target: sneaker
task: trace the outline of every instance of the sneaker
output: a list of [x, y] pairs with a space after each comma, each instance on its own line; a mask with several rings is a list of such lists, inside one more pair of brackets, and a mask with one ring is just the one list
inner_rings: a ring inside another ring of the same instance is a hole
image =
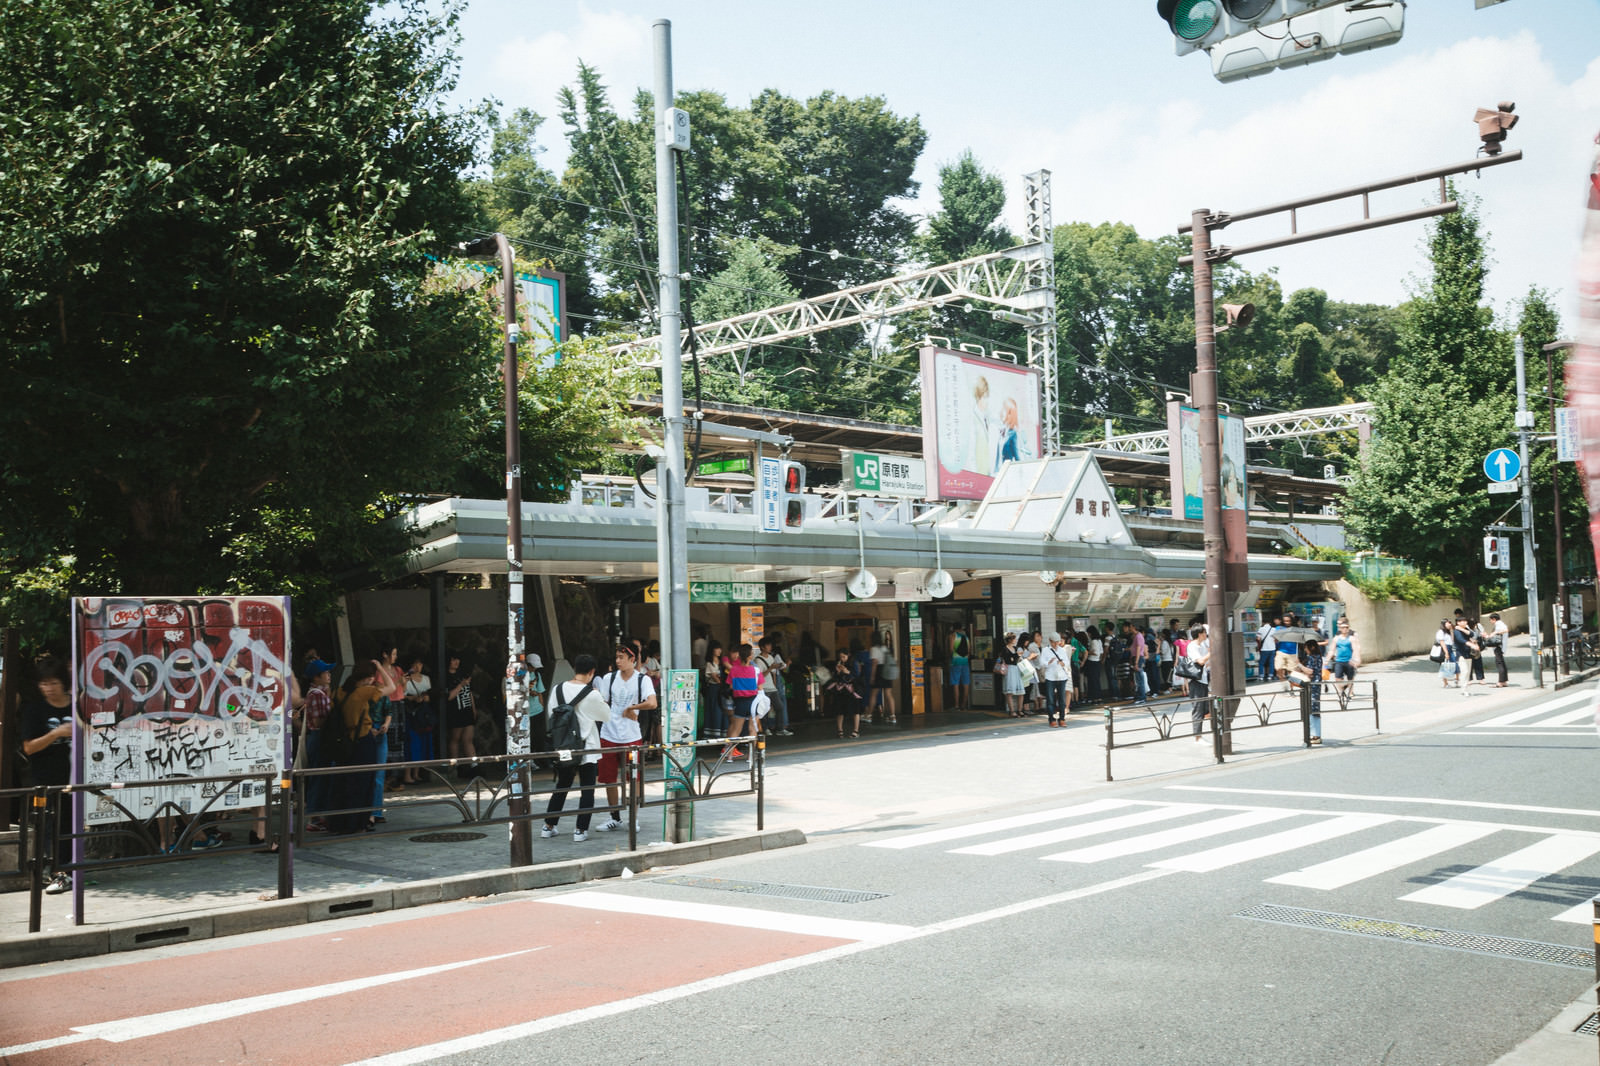
[[777, 732], [775, 735], [783, 737], [789, 737], [795, 735], [790, 729], [784, 729]]
[[1310, 738], [1310, 744], [1320, 746], [1322, 743], [1322, 738], [1319, 736], [1315, 736]]
[[612, 818], [597, 827], [599, 831], [609, 832], [625, 829], [625, 824], [618, 819]]
[[727, 761], [740, 761], [745, 759], [745, 752], [740, 748], [733, 746], [725, 751], [724, 756]]
[[[575, 831], [572, 838], [574, 843], [580, 843], [585, 842], [588, 838], [587, 832], [581, 831]], [[602, 830], [607, 826], [601, 826]]]
[[547, 825], [541, 828], [540, 836], [547, 839], [555, 837], [557, 835], [557, 831], [556, 827]]
[[190, 846], [192, 850], [209, 850], [222, 846], [224, 842], [221, 836], [214, 831], [208, 830], [204, 836], [192, 842]]
[[62, 873], [57, 875], [48, 882], [43, 889], [44, 893], [53, 895], [63, 893], [71, 889], [71, 880], [70, 875]]

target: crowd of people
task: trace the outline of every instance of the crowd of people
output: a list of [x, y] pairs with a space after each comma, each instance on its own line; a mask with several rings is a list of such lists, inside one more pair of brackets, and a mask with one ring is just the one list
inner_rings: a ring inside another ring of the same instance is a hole
[[1483, 660], [1486, 653], [1493, 654], [1497, 677], [1494, 687], [1507, 688], [1509, 681], [1504, 654], [1510, 629], [1497, 612], [1489, 614], [1487, 625], [1457, 609], [1453, 618], [1442, 619], [1434, 636], [1430, 657], [1437, 665], [1442, 687], [1461, 689], [1470, 684], [1486, 684]]

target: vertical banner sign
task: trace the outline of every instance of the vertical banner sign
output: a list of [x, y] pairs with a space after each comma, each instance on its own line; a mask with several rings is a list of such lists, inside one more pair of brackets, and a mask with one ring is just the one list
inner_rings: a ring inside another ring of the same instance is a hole
[[778, 533], [782, 531], [782, 461], [776, 458], [762, 457], [758, 479], [758, 502], [759, 527], [762, 533]]
[[262, 782], [183, 784], [185, 778], [278, 772], [287, 764], [287, 730], [290, 695], [288, 598], [220, 596], [188, 598], [77, 598], [73, 600], [74, 673], [79, 711], [88, 729], [78, 748], [80, 782], [102, 785], [155, 780], [175, 782], [169, 787], [133, 789], [116, 794], [120, 807], [109, 797], [87, 797], [84, 821], [91, 825], [178, 812], [193, 814], [208, 808], [262, 808], [267, 790]]
[[748, 643], [753, 647], [758, 644], [764, 633], [764, 605], [755, 605], [739, 607], [740, 627], [740, 644]]
[[909, 606], [909, 644], [907, 650], [907, 658], [910, 671], [912, 701], [911, 714], [926, 714], [925, 669], [925, 659], [923, 622], [918, 604], [914, 603]]
[[1555, 440], [1557, 451], [1557, 461], [1562, 462], [1572, 462], [1578, 459], [1580, 451], [1577, 420], [1570, 408], [1558, 408], [1555, 413]]

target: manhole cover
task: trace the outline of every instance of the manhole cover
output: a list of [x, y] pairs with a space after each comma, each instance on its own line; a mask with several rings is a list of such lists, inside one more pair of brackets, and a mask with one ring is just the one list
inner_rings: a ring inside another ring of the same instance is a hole
[[460, 831], [428, 833], [408, 838], [411, 842], [426, 843], [453, 843], [471, 841], [485, 838], [486, 834], [473, 832]]
[[1600, 1014], [1591, 1012], [1584, 1022], [1577, 1027], [1574, 1032], [1581, 1034], [1593, 1036], [1600, 1033]]
[[1530, 940], [1434, 928], [1380, 919], [1267, 904], [1263, 904], [1237, 913], [1234, 917], [1420, 944], [1456, 950], [1593, 971], [1595, 954], [1591, 950]]
[[886, 897], [885, 893], [811, 886], [769, 883], [718, 878], [683, 875], [656, 879], [656, 883], [792, 899], [839, 903], [856, 903]]

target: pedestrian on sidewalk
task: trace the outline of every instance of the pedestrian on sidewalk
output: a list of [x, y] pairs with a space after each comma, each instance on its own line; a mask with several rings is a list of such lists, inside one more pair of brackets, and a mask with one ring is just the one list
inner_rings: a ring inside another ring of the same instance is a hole
[[[38, 663], [38, 698], [24, 704], [21, 709], [23, 755], [27, 758], [30, 786], [64, 786], [70, 784], [73, 719], [70, 691], [70, 667], [60, 659], [48, 658]], [[55, 840], [50, 880], [43, 890], [48, 894], [61, 894], [71, 888], [71, 875], [61, 868], [71, 862], [72, 845], [69, 797], [63, 794], [54, 797], [55, 825], [46, 838]]]
[[761, 637], [758, 644], [758, 653], [753, 663], [761, 675], [761, 691], [766, 692], [773, 705], [772, 717], [776, 728], [769, 731], [776, 736], [791, 736], [788, 709], [788, 703], [784, 673], [788, 665], [777, 647], [774, 637], [770, 633]]
[[582, 738], [583, 755], [569, 764], [558, 763], [556, 769], [556, 790], [550, 796], [540, 837], [551, 838], [556, 835], [557, 819], [550, 817], [562, 811], [575, 776], [582, 785], [573, 839], [576, 844], [585, 841], [591, 821], [601, 744], [599, 725], [610, 718], [612, 709], [593, 686], [597, 663], [593, 655], [582, 653], [575, 657], [572, 664], [575, 672], [573, 678], [557, 686], [551, 694], [551, 708], [572, 706]]
[[[423, 659], [421, 655], [408, 655], [407, 669], [404, 678], [404, 722], [403, 735], [407, 744], [402, 760], [412, 762], [427, 761], [435, 758], [434, 739], [437, 719], [432, 709], [432, 681], [423, 671]], [[422, 771], [408, 768], [404, 772], [400, 783], [394, 786], [397, 790], [422, 782]]]
[[711, 740], [725, 735], [727, 689], [721, 643], [713, 639], [708, 642], [702, 665], [702, 694], [705, 710], [704, 718], [705, 736]]
[[1097, 627], [1091, 624], [1085, 631], [1086, 641], [1086, 650], [1085, 667], [1083, 673], [1086, 680], [1086, 703], [1093, 704], [1101, 701], [1102, 662], [1104, 651], [1104, 645]]
[[1313, 639], [1303, 642], [1302, 654], [1308, 677], [1303, 683], [1307, 685], [1310, 704], [1309, 723], [1310, 741], [1312, 745], [1322, 745], [1321, 728], [1320, 699], [1323, 687], [1324, 654], [1321, 642]]
[[1456, 684], [1458, 688], [1464, 688], [1473, 682], [1474, 665], [1476, 665], [1476, 680], [1482, 681], [1481, 658], [1474, 659], [1482, 653], [1473, 635], [1472, 621], [1464, 616], [1458, 616], [1454, 621], [1451, 634], [1458, 667]]
[[832, 702], [836, 721], [837, 736], [842, 739], [846, 736], [844, 720], [848, 717], [851, 721], [848, 736], [854, 738], [859, 735], [860, 723], [861, 697], [856, 674], [849, 649], [841, 646], [832, 669], [832, 676], [826, 687], [826, 693]]
[[736, 647], [729, 655], [725, 669], [729, 687], [732, 693], [733, 709], [731, 719], [730, 743], [725, 750], [727, 757], [733, 760], [743, 759], [745, 755], [736, 742], [745, 732], [747, 722], [753, 743], [759, 731], [760, 721], [753, 708], [756, 695], [761, 689], [762, 674], [753, 662], [752, 648], [747, 642]]
[[1450, 689], [1457, 676], [1457, 654], [1454, 641], [1454, 623], [1449, 619], [1441, 619], [1435, 634], [1433, 646], [1430, 652], [1430, 659], [1438, 664], [1438, 671], [1443, 689]]
[[1071, 676], [1070, 661], [1071, 652], [1060, 632], [1052, 632], [1048, 643], [1041, 655], [1047, 704], [1047, 725], [1051, 727], [1064, 726], [1069, 705], [1070, 680]]
[[1347, 618], [1340, 618], [1333, 644], [1333, 661], [1331, 669], [1336, 691], [1341, 706], [1347, 703], [1350, 689], [1361, 663], [1360, 643]]
[[374, 769], [377, 747], [375, 731], [384, 713], [381, 706], [385, 699], [382, 689], [378, 687], [379, 665], [375, 660], [364, 660], [357, 665], [341, 689], [336, 713], [348, 740], [348, 754], [339, 762], [344, 766], [361, 768], [343, 774], [330, 776], [328, 801], [331, 809], [341, 812], [326, 818], [332, 832], [346, 834], [375, 829], [374, 813], [370, 805], [375, 793], [374, 778], [383, 772], [380, 768]]
[[[305, 699], [302, 710], [300, 758], [297, 765], [307, 768], [322, 768], [330, 765], [322, 748], [322, 732], [333, 706], [331, 692], [333, 664], [315, 658], [306, 666]], [[305, 808], [308, 832], [322, 832], [328, 829], [320, 813], [328, 806], [327, 796], [330, 779], [327, 775], [313, 775], [306, 779], [305, 791], [306, 795]]]
[[899, 668], [891, 636], [880, 631], [876, 636], [872, 654], [873, 664], [873, 689], [872, 698], [876, 706], [881, 709], [886, 724], [898, 725], [895, 701], [895, 691], [899, 676]]
[[1202, 739], [1202, 725], [1209, 712], [1209, 667], [1210, 645], [1205, 626], [1197, 624], [1190, 630], [1186, 656], [1201, 672], [1200, 677], [1188, 679], [1185, 693], [1191, 700], [1191, 713], [1194, 737], [1197, 742]]
[[1281, 618], [1275, 616], [1264, 621], [1257, 631], [1255, 636], [1258, 653], [1257, 672], [1258, 680], [1267, 680], [1273, 677], [1276, 671], [1276, 657], [1277, 643], [1274, 631], [1281, 623]]
[[[603, 750], [597, 766], [598, 781], [606, 786], [607, 801], [612, 817], [598, 828], [604, 832], [626, 828], [619, 803], [619, 775], [623, 762], [622, 749], [642, 747], [642, 734], [639, 724], [641, 713], [657, 704], [657, 696], [649, 679], [638, 667], [638, 653], [631, 644], [624, 643], [617, 646], [615, 653], [615, 669], [598, 687], [610, 710], [608, 718], [600, 728], [600, 746]], [[741, 720], [735, 717], [736, 737]]]
[[1274, 668], [1278, 679], [1286, 681], [1291, 673], [1299, 667], [1299, 642], [1288, 635], [1289, 631], [1295, 627], [1295, 617], [1290, 613], [1278, 619], [1273, 631], [1273, 637], [1276, 643], [1274, 658]]
[[1008, 715], [1017, 718], [1023, 717], [1022, 702], [1025, 689], [1021, 667], [1021, 653], [1018, 646], [1018, 633], [1005, 633], [1003, 644], [997, 655], [997, 663], [1004, 667], [1003, 680], [1002, 684]]
[[[380, 645], [377, 658], [379, 670], [376, 683], [384, 697], [383, 716], [377, 725], [375, 762], [386, 766], [393, 752], [404, 752], [399, 739], [404, 730], [401, 719], [405, 695], [404, 673], [398, 664], [399, 652], [398, 646], [390, 641]], [[375, 821], [384, 822], [384, 795], [389, 773], [383, 770], [375, 777], [373, 805]]]
[[1497, 612], [1492, 612], [1490, 616], [1492, 627], [1488, 640], [1489, 646], [1493, 651], [1497, 673], [1496, 687], [1508, 687], [1508, 676], [1504, 652], [1509, 635], [1509, 628]]
[[953, 709], [959, 711], [971, 711], [971, 680], [970, 649], [967, 635], [964, 629], [958, 627], [951, 634], [949, 640], [950, 684], [952, 688]]
[[459, 654], [451, 653], [448, 658], [447, 687], [444, 725], [448, 728], [447, 757], [452, 759], [463, 758], [475, 760], [476, 705], [471, 685], [472, 670], [464, 668]]

